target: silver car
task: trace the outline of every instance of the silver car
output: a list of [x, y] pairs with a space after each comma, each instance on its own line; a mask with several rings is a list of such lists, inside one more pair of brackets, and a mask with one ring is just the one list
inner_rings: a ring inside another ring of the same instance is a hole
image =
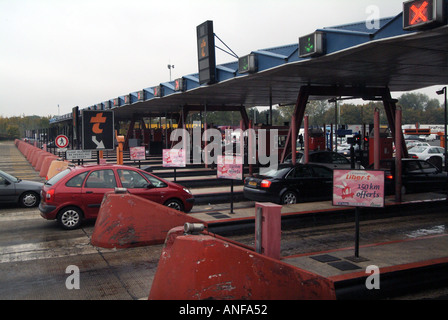
[[34, 207], [38, 205], [40, 201], [40, 193], [43, 183], [33, 181], [25, 180], [20, 179], [0, 170], [0, 203], [18, 203], [20, 206], [29, 208], [30, 207]]

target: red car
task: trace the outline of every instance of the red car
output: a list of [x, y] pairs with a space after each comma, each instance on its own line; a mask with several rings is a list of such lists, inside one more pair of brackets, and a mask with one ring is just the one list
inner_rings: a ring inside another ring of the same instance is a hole
[[56, 219], [64, 229], [74, 229], [78, 227], [83, 219], [89, 219], [97, 217], [103, 197], [106, 192], [114, 191], [114, 187], [127, 188], [128, 192], [181, 211], [188, 212], [193, 208], [194, 198], [189, 190], [179, 185], [159, 178], [145, 171], [132, 167], [120, 165], [84, 165], [86, 166], [69, 167], [48, 180], [43, 186], [41, 192], [41, 201], [39, 208], [42, 217], [51, 220]]

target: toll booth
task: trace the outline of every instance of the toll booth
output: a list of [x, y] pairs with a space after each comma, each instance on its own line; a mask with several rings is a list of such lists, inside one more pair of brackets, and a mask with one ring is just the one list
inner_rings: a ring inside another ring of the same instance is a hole
[[[277, 148], [278, 156], [279, 161], [281, 157], [281, 155], [286, 145], [287, 136], [289, 131], [289, 126], [275, 126], [261, 125], [263, 126], [256, 127], [256, 137], [257, 141], [256, 142], [258, 146], [258, 129], [262, 129], [266, 130], [266, 154], [268, 157], [271, 153], [271, 151], [275, 150], [275, 147]], [[273, 146], [271, 144], [271, 134], [272, 134], [271, 130], [277, 130], [278, 138], [276, 142], [278, 146]]]
[[311, 128], [309, 131], [309, 151], [325, 150], [325, 134], [323, 130], [319, 128]]
[[[394, 141], [392, 137], [388, 128], [380, 128], [380, 139], [379, 150], [380, 154], [379, 156], [380, 160], [393, 158], [394, 154], [393, 145]], [[369, 164], [374, 164], [374, 145], [375, 141], [374, 134], [374, 130], [371, 130], [368, 143], [369, 145]]]

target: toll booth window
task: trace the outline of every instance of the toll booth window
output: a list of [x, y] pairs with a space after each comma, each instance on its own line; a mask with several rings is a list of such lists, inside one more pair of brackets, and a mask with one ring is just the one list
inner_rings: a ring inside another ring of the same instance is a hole
[[69, 180], [66, 184], [67, 187], [76, 187], [80, 188], [82, 185], [84, 180], [88, 173], [88, 171], [77, 175]]
[[160, 180], [148, 174], [143, 173], [143, 174], [148, 181], [152, 184], [153, 187], [158, 188], [162, 188], [167, 187], [167, 184]]
[[146, 188], [148, 185], [148, 183], [138, 172], [130, 170], [117, 170], [122, 186], [126, 188]]
[[85, 186], [87, 188], [114, 188], [117, 186], [113, 170], [107, 169], [105, 170], [97, 170], [92, 172], [88, 177], [86, 181]]

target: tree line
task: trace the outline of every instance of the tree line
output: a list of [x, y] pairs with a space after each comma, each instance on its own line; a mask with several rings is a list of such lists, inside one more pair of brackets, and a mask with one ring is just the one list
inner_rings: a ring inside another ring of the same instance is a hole
[[[333, 124], [338, 123], [343, 125], [356, 124], [366, 124], [373, 123], [374, 116], [374, 112], [377, 107], [380, 112], [380, 120], [381, 124], [388, 124], [384, 109], [383, 102], [374, 101], [363, 104], [354, 104], [342, 100], [337, 103], [338, 109], [335, 111], [335, 103], [327, 100], [315, 100], [307, 102], [306, 113], [309, 117], [309, 122], [310, 126], [321, 126], [324, 124]], [[405, 93], [398, 98], [397, 106], [402, 107], [402, 124], [443, 124], [444, 114], [444, 108], [437, 99], [430, 99], [426, 94], [416, 93]], [[276, 126], [289, 125], [294, 111], [294, 105], [288, 106], [279, 106], [272, 108], [272, 123], [270, 120], [270, 110], [268, 109], [261, 111], [257, 108], [251, 108], [247, 109], [248, 117], [255, 123], [264, 124], [271, 123]], [[229, 125], [238, 126], [241, 118], [239, 112], [207, 112], [207, 122], [217, 125]]]
[[34, 115], [30, 116], [21, 115], [23, 116], [7, 117], [0, 116], [0, 139], [12, 139], [21, 138], [25, 137], [26, 130], [30, 130], [41, 129], [49, 128], [49, 121], [53, 116], [42, 117]]

